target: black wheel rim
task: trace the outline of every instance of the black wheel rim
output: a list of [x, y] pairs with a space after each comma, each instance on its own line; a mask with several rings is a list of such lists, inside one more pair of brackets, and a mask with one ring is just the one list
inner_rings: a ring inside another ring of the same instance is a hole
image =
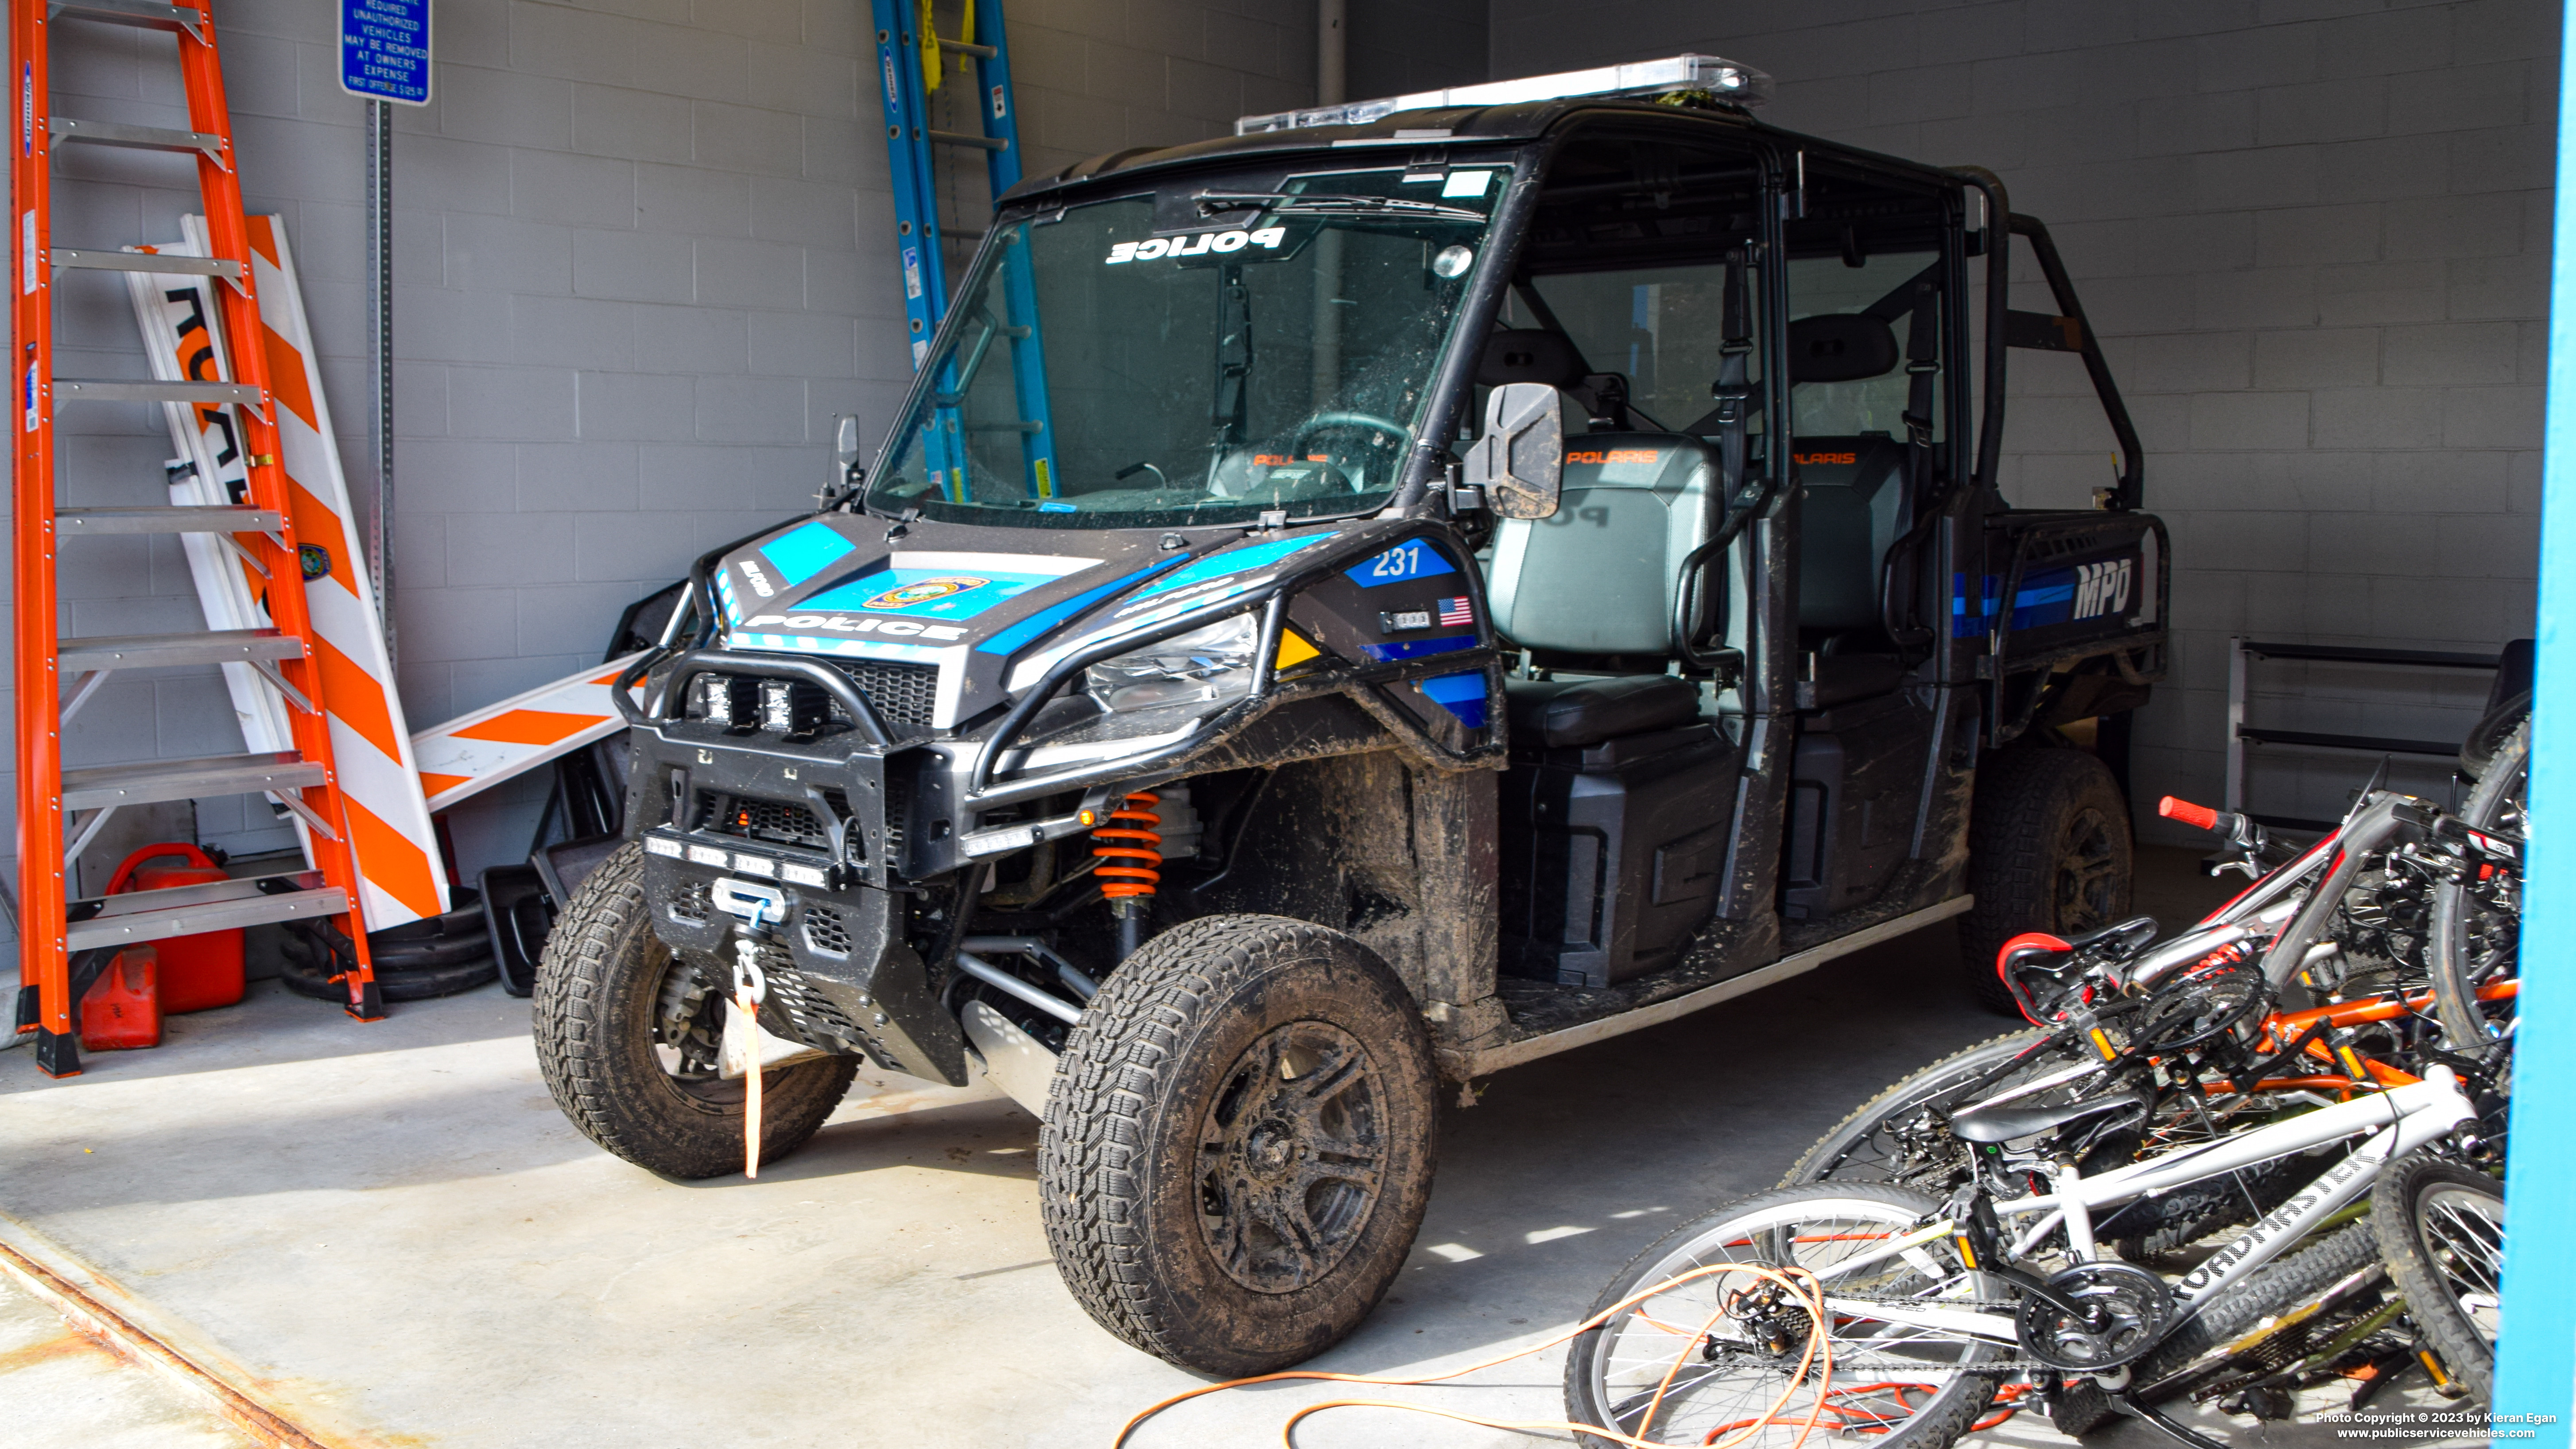
[[667, 1087], [696, 1106], [721, 1109], [741, 1106], [746, 1095], [742, 1082], [720, 1077], [719, 1055], [725, 1001], [710, 972], [679, 958], [658, 940], [650, 940], [645, 947], [654, 1003], [650, 1048]]
[[1384, 1101], [1374, 1060], [1356, 1037], [1325, 1021], [1300, 1021], [1276, 1028], [1252, 1043], [1224, 1073], [1203, 1120], [1197, 1147], [1198, 1218], [1210, 1253], [1227, 1276], [1252, 1291], [1273, 1294], [1304, 1289], [1329, 1274], [1355, 1246], [1379, 1197], [1386, 1155]]
[[2098, 809], [2084, 808], [2069, 820], [2058, 854], [2052, 890], [2056, 926], [2061, 934], [2075, 933], [2109, 922], [2119, 909], [2118, 837], [2113, 822]]

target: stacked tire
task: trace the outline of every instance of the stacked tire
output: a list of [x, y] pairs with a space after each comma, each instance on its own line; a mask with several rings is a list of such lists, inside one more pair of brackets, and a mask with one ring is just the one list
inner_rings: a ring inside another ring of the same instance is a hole
[[[434, 999], [471, 990], [495, 980], [500, 973], [477, 891], [465, 889], [454, 892], [454, 910], [369, 933], [369, 955], [382, 1001], [389, 1003]], [[355, 954], [348, 936], [325, 921], [287, 931], [280, 981], [290, 992], [320, 1000], [345, 1003], [347, 993], [337, 979], [354, 965]]]

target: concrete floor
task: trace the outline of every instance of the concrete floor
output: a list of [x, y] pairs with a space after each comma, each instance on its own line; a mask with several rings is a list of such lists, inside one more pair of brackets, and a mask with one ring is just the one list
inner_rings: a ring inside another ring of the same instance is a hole
[[[329, 1442], [458, 1446], [599, 1446], [1106, 1443], [1127, 1415], [1199, 1381], [1117, 1343], [1082, 1315], [1049, 1265], [1035, 1202], [1035, 1120], [985, 1088], [935, 1089], [869, 1072], [813, 1144], [751, 1182], [665, 1182], [597, 1151], [553, 1107], [528, 1044], [526, 1005], [487, 988], [362, 1026], [264, 982], [242, 1007], [174, 1019], [159, 1050], [93, 1057], [83, 1078], [49, 1083], [23, 1050], [0, 1055], [0, 1231], [55, 1244], [229, 1356], [269, 1405]], [[1423, 1373], [1538, 1341], [1575, 1319], [1617, 1268], [1686, 1213], [1772, 1185], [1793, 1157], [1862, 1098], [1927, 1060], [2010, 1027], [1963, 1000], [1951, 930], [1943, 925], [1685, 1020], [1502, 1074], [1475, 1108], [1446, 1110], [1439, 1183], [1407, 1276], [1362, 1332], [1311, 1367], [1359, 1373]], [[1138, 1445], [1266, 1443], [1295, 1405], [1344, 1395], [1326, 1384], [1292, 1383], [1200, 1400], [1146, 1429]], [[1560, 1418], [1560, 1350], [1478, 1375], [1467, 1389], [1363, 1391], [1503, 1418]], [[1527, 1443], [1510, 1435], [1353, 1409], [1300, 1426], [1307, 1445]], [[2148, 851], [2139, 904], [2172, 922], [2224, 897], [2179, 851]], [[67, 1442], [83, 1393], [0, 1360], [0, 1398], [50, 1428], [21, 1442]], [[1987, 1442], [2067, 1443], [2028, 1415]]]

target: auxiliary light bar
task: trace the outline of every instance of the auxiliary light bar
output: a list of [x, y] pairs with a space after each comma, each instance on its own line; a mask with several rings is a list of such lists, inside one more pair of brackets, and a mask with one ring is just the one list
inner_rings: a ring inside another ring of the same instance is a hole
[[1242, 118], [1235, 124], [1237, 136], [1330, 125], [1366, 124], [1398, 112], [1426, 109], [1504, 105], [1586, 96], [1652, 95], [1678, 91], [1703, 91], [1726, 102], [1745, 107], [1761, 104], [1769, 95], [1772, 81], [1766, 72], [1718, 57], [1688, 54], [1663, 59], [1509, 80]]

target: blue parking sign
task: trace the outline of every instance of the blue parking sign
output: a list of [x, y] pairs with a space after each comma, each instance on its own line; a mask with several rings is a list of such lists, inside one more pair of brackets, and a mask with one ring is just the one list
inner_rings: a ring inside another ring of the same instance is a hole
[[430, 0], [340, 0], [340, 84], [344, 91], [361, 97], [415, 105], [428, 104], [431, 88]]

